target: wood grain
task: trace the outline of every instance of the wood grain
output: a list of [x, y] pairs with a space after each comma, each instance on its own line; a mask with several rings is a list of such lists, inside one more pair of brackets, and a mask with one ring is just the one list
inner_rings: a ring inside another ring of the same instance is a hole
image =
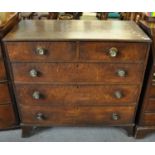
[[[136, 84], [140, 84], [142, 79], [143, 69], [143, 65], [141, 64], [124, 64], [118, 63], [120, 64], [104, 63], [13, 63], [12, 66], [14, 75], [14, 79], [15, 83], [38, 83], [42, 82], [42, 83], [46, 82], [59, 83], [67, 83], [72, 82], [76, 83], [80, 82], [87, 83], [98, 83], [113, 84], [117, 83], [118, 84], [133, 84], [133, 80], [135, 85]], [[126, 77], [120, 77], [116, 74], [119, 69], [123, 69], [126, 73]], [[38, 73], [38, 77], [31, 77], [29, 73], [32, 69], [35, 69]]]
[[[135, 108], [131, 106], [127, 107], [119, 106], [121, 107], [111, 107], [113, 106], [105, 107], [81, 107], [77, 108], [69, 107], [62, 107], [58, 108], [56, 107], [50, 108], [47, 106], [23, 106], [21, 107], [22, 117], [22, 122], [27, 124], [31, 124], [50, 125], [78, 125], [76, 126], [85, 125], [83, 126], [92, 125], [101, 125], [110, 124], [114, 125], [123, 124], [127, 124], [132, 123], [134, 114]], [[38, 120], [36, 119], [36, 115], [37, 113], [42, 113], [46, 119], [42, 120]], [[119, 115], [119, 119], [118, 120], [114, 120], [112, 119], [112, 115], [113, 113], [117, 113]]]
[[[137, 104], [137, 98], [139, 90], [139, 86], [117, 85], [118, 86], [108, 85], [103, 86], [101, 85], [69, 85], [36, 85], [34, 84], [30, 85], [26, 85], [20, 84], [22, 85], [16, 85], [16, 90], [19, 104], [26, 105], [32, 105], [30, 106], [37, 105], [43, 105], [41, 106], [48, 105], [55, 105], [57, 106], [72, 105], [70, 106], [79, 105], [83, 106], [88, 105], [96, 106], [99, 105], [117, 105], [115, 106], [124, 105], [130, 105]], [[34, 96], [32, 96], [35, 91], [39, 91], [40, 95], [40, 99], [37, 100], [32, 97]], [[117, 99], [115, 95], [116, 91], [122, 92], [121, 93], [123, 98]]]

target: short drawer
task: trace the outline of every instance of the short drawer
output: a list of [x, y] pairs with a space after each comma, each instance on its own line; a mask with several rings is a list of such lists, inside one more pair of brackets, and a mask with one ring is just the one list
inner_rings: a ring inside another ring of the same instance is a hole
[[115, 106], [122, 105], [132, 105], [137, 103], [137, 99], [139, 91], [139, 87], [131, 85], [132, 86], [124, 85], [118, 85], [114, 86], [110, 85], [92, 85], [46, 85], [40, 84], [36, 85], [32, 84], [26, 85], [18, 84], [20, 85], [16, 85], [16, 91], [18, 95], [18, 102], [23, 105], [43, 105], [41, 106], [50, 105], [63, 106], [70, 105], [74, 106], [75, 105], [79, 105], [83, 106], [88, 105], [117, 105]]
[[145, 125], [155, 125], [155, 113], [144, 113], [142, 120], [142, 124]]
[[6, 75], [4, 63], [2, 58], [0, 58], [0, 81], [6, 80]]
[[128, 84], [137, 84], [141, 83], [142, 79], [143, 71], [143, 65], [141, 64], [119, 64], [99, 63], [13, 63], [12, 65], [14, 77], [14, 81], [17, 82], [21, 82], [36, 83], [43, 82], [62, 83], [75, 82], [75, 83], [79, 82], [86, 83], [86, 82], [91, 83], [103, 83], [107, 84], [108, 83], [113, 84], [111, 83]]
[[83, 126], [90, 125], [103, 125], [107, 124], [112, 125], [126, 124], [133, 123], [135, 108], [131, 106], [123, 107], [125, 106], [115, 107], [110, 107], [112, 106], [106, 107], [101, 106], [99, 107], [74, 107], [76, 108], [70, 107], [58, 107], [30, 106], [22, 106], [21, 109], [22, 119], [22, 123], [44, 125], [85, 125]]
[[9, 42], [5, 44], [11, 61], [16, 62], [24, 62], [22, 61], [29, 62], [33, 62], [33, 61], [37, 62], [58, 61], [65, 61], [72, 60], [76, 59], [76, 42]]
[[4, 104], [9, 103], [11, 102], [10, 95], [7, 83], [1, 83], [0, 86], [0, 104]]
[[80, 59], [83, 60], [93, 60], [108, 61], [112, 61], [112, 62], [116, 61], [120, 62], [120, 61], [124, 62], [128, 62], [128, 61], [132, 62], [137, 61], [144, 61], [146, 57], [147, 49], [148, 45], [144, 43], [125, 43], [107, 42], [80, 42], [79, 48], [80, 54]]
[[12, 127], [14, 124], [15, 126], [15, 121], [16, 123], [15, 118], [15, 117], [12, 105], [10, 104], [6, 105], [0, 105], [0, 129]]

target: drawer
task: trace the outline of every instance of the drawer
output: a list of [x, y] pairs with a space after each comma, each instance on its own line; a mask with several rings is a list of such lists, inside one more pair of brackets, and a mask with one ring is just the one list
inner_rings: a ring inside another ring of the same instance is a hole
[[116, 61], [120, 62], [120, 61], [124, 62], [128, 62], [128, 61], [132, 62], [137, 61], [143, 61], [146, 59], [147, 47], [148, 47], [147, 44], [143, 43], [125, 43], [107, 42], [80, 42], [79, 50], [80, 52], [80, 59], [83, 60], [93, 60], [108, 61], [112, 61], [112, 62]]
[[149, 92], [149, 97], [154, 98], [155, 98], [155, 85], [151, 85], [149, 89], [150, 89]]
[[6, 75], [4, 63], [2, 58], [0, 58], [0, 81], [6, 80]]
[[75, 105], [123, 105], [133, 104], [132, 105], [137, 103], [137, 99], [139, 91], [139, 87], [138, 86], [118, 85], [114, 86], [110, 85], [109, 86], [105, 85], [99, 86], [101, 85], [67, 85], [45, 85], [41, 84], [37, 85], [32, 84], [30, 85], [24, 85], [20, 84], [22, 85], [16, 85], [16, 91], [18, 95], [18, 102], [23, 105], [41, 105], [43, 106], [48, 104], [49, 105], [58, 105], [56, 106], [70, 105], [74, 106]]
[[60, 60], [60, 61], [64, 60], [65, 61], [72, 60], [76, 59], [76, 42], [8, 42], [10, 43], [6, 43], [7, 50], [11, 61], [16, 62], [24, 62], [22, 61], [30, 62], [35, 61], [40, 62], [55, 61]]
[[0, 129], [12, 127], [14, 124], [15, 126], [15, 117], [13, 109], [11, 104], [7, 105], [0, 105]]
[[126, 124], [133, 123], [133, 120], [135, 108], [131, 106], [129, 106], [123, 107], [125, 106], [115, 107], [110, 106], [102, 107], [104, 106], [96, 107], [52, 107], [45, 106], [47, 107], [41, 106], [22, 106], [21, 109], [22, 119], [22, 123], [46, 125], [98, 125], [103, 125], [107, 124], [112, 125]]
[[73, 82], [78, 83], [76, 82], [89, 83], [103, 83], [107, 84], [108, 83], [113, 84], [111, 83], [128, 84], [137, 84], [141, 83], [142, 79], [143, 71], [143, 65], [141, 64], [119, 64], [99, 63], [13, 63], [12, 65], [14, 77], [14, 81], [17, 82], [25, 82], [32, 83], [47, 82], [60, 83]]
[[146, 107], [146, 111], [149, 112], [155, 112], [155, 98], [150, 98], [147, 103]]
[[142, 121], [143, 126], [144, 125], [155, 125], [155, 113], [144, 113]]
[[0, 104], [4, 104], [9, 103], [11, 102], [10, 95], [7, 83], [3, 83], [3, 85], [1, 82], [0, 87]]

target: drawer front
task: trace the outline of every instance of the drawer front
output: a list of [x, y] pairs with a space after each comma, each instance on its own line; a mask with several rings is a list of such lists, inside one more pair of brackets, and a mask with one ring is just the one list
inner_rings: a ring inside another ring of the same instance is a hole
[[155, 113], [145, 113], [142, 120], [142, 124], [145, 125], [155, 125]]
[[3, 60], [4, 59], [0, 58], [0, 81], [6, 80], [6, 74]]
[[7, 83], [2, 83], [4, 84], [0, 84], [0, 104], [10, 103], [11, 101], [8, 87]]
[[17, 84], [16, 89], [18, 96], [18, 100], [20, 104], [25, 105], [48, 105], [46, 104], [53, 105], [61, 106], [68, 105], [98, 105], [123, 105], [132, 104], [132, 105], [137, 103], [137, 99], [139, 91], [139, 87], [137, 86], [127, 86], [123, 85], [111, 86], [105, 86], [77, 85], [68, 85], [70, 86], [64, 85], [56, 85], [58, 86], [52, 85], [18, 85]]
[[14, 112], [12, 106], [13, 105], [0, 105], [0, 129], [12, 127], [14, 124], [15, 126], [15, 117]]
[[36, 61], [34, 62], [39, 61], [44, 62], [51, 61], [64, 60], [64, 61], [77, 59], [76, 58], [76, 43], [74, 42], [12, 42], [14, 43], [11, 42], [7, 43], [6, 44], [6, 45], [10, 59], [11, 61], [16, 62], [21, 61], [21, 62], [25, 61], [29, 62]]
[[155, 98], [155, 85], [151, 85], [153, 86], [150, 86], [149, 95], [149, 97], [154, 98]]
[[141, 83], [143, 72], [143, 65], [141, 64], [119, 64], [99, 63], [13, 63], [12, 65], [14, 76], [14, 81], [17, 82], [26, 82], [30, 83], [49, 82], [59, 83], [72, 82], [83, 82], [94, 83], [98, 82], [99, 83], [103, 83], [108, 84], [106, 83], [133, 84], [137, 84]]
[[146, 108], [146, 111], [149, 112], [155, 112], [155, 97], [154, 99], [152, 98], [151, 100], [151, 97], [148, 101]]
[[21, 109], [22, 119], [22, 123], [36, 124], [45, 125], [97, 125], [108, 124], [113, 125], [128, 124], [133, 122], [133, 120], [135, 108], [131, 106], [123, 107], [124, 106], [118, 107], [106, 107], [79, 107], [74, 108], [72, 107], [56, 107], [32, 106], [22, 106]]
[[111, 42], [113, 43], [105, 42], [81, 42], [80, 45], [80, 59], [83, 60], [92, 60], [109, 61], [113, 61], [111, 62], [118, 61], [118, 62], [121, 61], [127, 62], [128, 61], [132, 62], [137, 61], [144, 61], [146, 57], [147, 49], [147, 44], [143, 43], [117, 43]]

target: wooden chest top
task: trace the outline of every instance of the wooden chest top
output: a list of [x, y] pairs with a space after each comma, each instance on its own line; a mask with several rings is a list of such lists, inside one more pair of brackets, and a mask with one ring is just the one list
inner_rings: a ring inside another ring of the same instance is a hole
[[87, 20], [89, 21], [71, 20], [67, 21], [67, 20], [60, 21], [56, 20], [42, 20], [44, 21], [36, 20], [24, 20], [19, 23], [10, 33], [8, 33], [4, 39], [4, 41], [18, 41], [47, 40], [52, 41], [59, 40], [57, 41], [66, 40], [83, 40], [114, 41], [118, 41], [139, 42], [149, 42], [151, 41], [149, 37], [139, 28], [137, 24], [131, 21], [95, 21]]

